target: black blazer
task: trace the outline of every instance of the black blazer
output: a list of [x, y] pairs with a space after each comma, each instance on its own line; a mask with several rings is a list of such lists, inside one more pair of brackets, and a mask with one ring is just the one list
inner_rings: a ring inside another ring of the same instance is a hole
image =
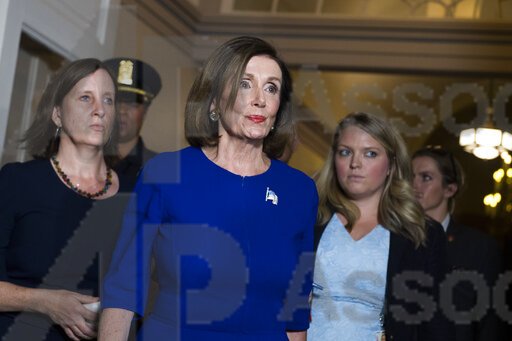
[[[452, 326], [448, 321], [440, 308], [439, 301], [439, 285], [444, 280], [447, 268], [446, 261], [446, 237], [440, 224], [432, 220], [427, 220], [427, 238], [426, 245], [416, 248], [410, 240], [391, 232], [386, 288], [385, 316], [384, 323], [387, 340], [404, 341], [412, 340], [433, 341], [443, 341], [454, 340], [454, 331]], [[417, 279], [406, 283], [400, 278], [412, 271], [415, 275], [410, 276]], [[404, 309], [409, 312], [412, 317], [404, 318], [402, 313]]]
[[[384, 327], [386, 334], [386, 340], [401, 341], [453, 341], [453, 328], [438, 308], [439, 285], [446, 273], [446, 237], [441, 225], [436, 222], [429, 220], [427, 224], [427, 244], [418, 248], [409, 240], [395, 233], [390, 233], [390, 244], [387, 273], [384, 310]], [[317, 226], [315, 233], [315, 250], [318, 245], [325, 226]], [[410, 276], [408, 281], [404, 282], [404, 276]]]
[[[488, 287], [492, 288], [499, 274], [502, 270], [501, 257], [497, 242], [492, 238], [477, 230], [458, 223], [451, 219], [447, 229], [447, 238], [448, 240], [447, 251], [448, 256], [447, 261], [450, 270], [455, 272], [459, 270], [466, 271], [473, 271], [481, 275], [485, 278]], [[500, 333], [502, 327], [502, 323], [497, 316], [494, 310], [491, 309], [492, 304], [488, 301], [488, 307], [487, 314], [470, 324], [456, 323], [456, 340], [473, 341], [477, 341], [502, 340]], [[454, 287], [452, 302], [458, 311], [470, 311], [474, 308], [477, 301], [476, 292], [471, 284], [462, 282]]]

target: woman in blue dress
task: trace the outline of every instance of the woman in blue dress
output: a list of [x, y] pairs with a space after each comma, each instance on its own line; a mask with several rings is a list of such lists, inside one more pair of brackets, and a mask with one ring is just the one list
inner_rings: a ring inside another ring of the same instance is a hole
[[145, 340], [276, 340], [304, 340], [309, 323], [308, 297], [311, 287], [313, 232], [317, 209], [317, 196], [314, 182], [304, 174], [277, 160], [293, 133], [290, 96], [292, 83], [288, 70], [271, 45], [256, 37], [237, 37], [218, 47], [208, 59], [190, 90], [185, 111], [185, 134], [191, 146], [177, 152], [160, 154], [148, 162], [139, 177], [134, 196], [127, 210], [122, 230], [104, 286], [102, 301], [103, 312], [100, 324], [100, 338], [107, 340], [126, 340], [130, 323], [134, 315], [143, 316], [147, 302], [151, 260], [153, 256], [159, 289], [151, 315], [145, 318], [139, 337]]
[[307, 340], [317, 341], [332, 340], [374, 341], [387, 339], [405, 341], [424, 340], [452, 340], [450, 326], [440, 313], [438, 307], [438, 286], [445, 273], [445, 237], [441, 227], [432, 221], [427, 220], [412, 191], [410, 162], [405, 144], [398, 132], [387, 122], [380, 118], [366, 113], [355, 113], [347, 116], [338, 124], [326, 163], [318, 176], [317, 185], [319, 196], [319, 223], [315, 232], [316, 255], [311, 310], [312, 318]]

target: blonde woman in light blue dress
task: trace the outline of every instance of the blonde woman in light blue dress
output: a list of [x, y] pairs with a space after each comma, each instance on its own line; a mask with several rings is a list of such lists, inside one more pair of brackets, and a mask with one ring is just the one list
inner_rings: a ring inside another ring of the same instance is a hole
[[326, 163], [317, 178], [317, 187], [319, 194], [319, 212], [315, 238], [316, 256], [313, 283], [310, 327], [308, 331], [308, 341], [371, 341], [389, 339], [396, 341], [432, 340], [451, 340], [450, 327], [435, 308], [431, 314], [418, 303], [409, 315], [394, 314], [396, 308], [401, 312], [403, 302], [397, 299], [398, 288], [395, 278], [406, 271], [416, 271], [432, 279], [432, 285], [424, 288], [423, 296], [432, 301], [432, 307], [436, 308], [438, 299], [438, 286], [445, 273], [444, 257], [446, 250], [446, 240], [440, 225], [426, 219], [421, 207], [415, 199], [411, 184], [410, 160], [404, 142], [398, 133], [387, 121], [367, 113], [355, 113], [347, 116], [338, 125]]

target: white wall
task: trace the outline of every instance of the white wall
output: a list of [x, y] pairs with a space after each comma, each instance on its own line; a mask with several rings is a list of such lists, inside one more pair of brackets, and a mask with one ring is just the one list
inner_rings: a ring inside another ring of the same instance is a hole
[[25, 9], [26, 0], [2, 0], [0, 3], [0, 76], [2, 87], [2, 91], [0, 91], [0, 152], [2, 152], [5, 138], [11, 98], [15, 72], [18, 49]]
[[54, 50], [71, 59], [90, 57], [104, 58], [112, 53], [116, 35], [117, 17], [120, 0], [26, 0], [27, 4], [24, 22], [24, 28], [28, 33], [37, 38]]
[[0, 150], [3, 152], [10, 106], [21, 32], [25, 32], [48, 47], [52, 50], [70, 60], [87, 57], [96, 57], [102, 59], [112, 54], [116, 35], [117, 19], [120, 0], [1, 0], [0, 5], [0, 79], [2, 79], [2, 90], [0, 94]]

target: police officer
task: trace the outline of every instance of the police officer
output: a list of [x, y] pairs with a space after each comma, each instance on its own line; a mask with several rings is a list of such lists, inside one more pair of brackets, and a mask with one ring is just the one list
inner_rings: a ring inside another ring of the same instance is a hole
[[161, 89], [161, 79], [157, 71], [150, 65], [142, 61], [131, 58], [114, 58], [103, 61], [109, 67], [117, 81], [118, 89], [118, 105], [119, 137], [118, 152], [121, 159], [114, 168], [119, 177], [120, 183], [120, 192], [127, 192], [132, 190], [134, 186], [139, 172], [145, 162], [157, 153], [146, 148], [140, 134], [141, 129], [147, 112], [150, 105]]

